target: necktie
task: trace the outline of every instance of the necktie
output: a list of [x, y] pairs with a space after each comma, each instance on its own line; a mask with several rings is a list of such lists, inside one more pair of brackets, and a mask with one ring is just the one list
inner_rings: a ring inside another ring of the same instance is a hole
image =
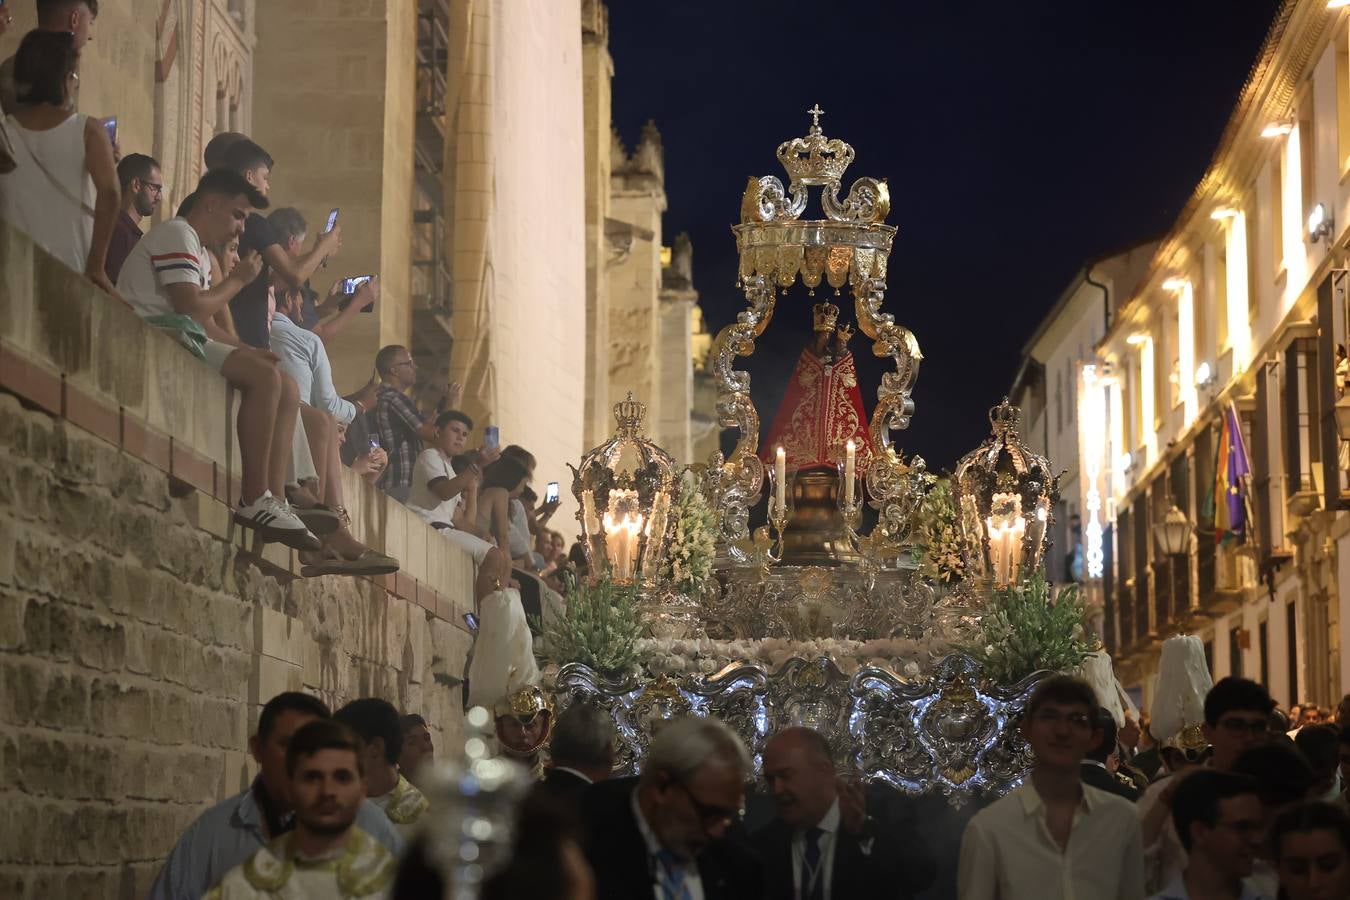
[[685, 882], [685, 870], [683, 862], [669, 851], [663, 849], [657, 854], [658, 864], [658, 889], [660, 893], [660, 900], [689, 900], [690, 895], [688, 886]]
[[823, 831], [817, 827], [811, 827], [804, 832], [804, 843], [803, 864], [801, 876], [801, 900], [824, 900], [824, 874], [822, 870], [821, 852], [819, 841]]

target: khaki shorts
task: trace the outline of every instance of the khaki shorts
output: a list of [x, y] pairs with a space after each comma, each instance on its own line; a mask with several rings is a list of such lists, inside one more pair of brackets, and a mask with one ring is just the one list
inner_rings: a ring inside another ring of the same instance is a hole
[[204, 362], [218, 373], [222, 370], [225, 361], [232, 353], [241, 348], [213, 340], [208, 338], [203, 346]]

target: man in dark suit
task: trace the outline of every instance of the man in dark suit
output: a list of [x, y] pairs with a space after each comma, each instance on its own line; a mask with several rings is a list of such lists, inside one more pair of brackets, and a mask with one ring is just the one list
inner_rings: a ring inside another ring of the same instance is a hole
[[1115, 794], [1133, 802], [1137, 801], [1141, 793], [1140, 789], [1118, 772], [1113, 773], [1107, 769], [1107, 761], [1111, 754], [1116, 751], [1117, 739], [1117, 726], [1111, 713], [1106, 708], [1099, 708], [1095, 727], [1101, 731], [1101, 740], [1080, 763], [1082, 783]]
[[608, 779], [613, 771], [616, 748], [616, 731], [609, 713], [593, 704], [578, 699], [559, 715], [551, 737], [550, 748], [551, 764], [536, 791], [550, 796], [560, 804], [576, 810], [582, 793], [593, 784]]
[[867, 798], [862, 787], [836, 778], [830, 745], [822, 735], [808, 728], [793, 727], [777, 733], [763, 751], [763, 774], [774, 797], [777, 817], [750, 838], [765, 864], [766, 900], [852, 900], [858, 898], [910, 898], [925, 888], [935, 877], [935, 865], [914, 828], [896, 816], [884, 815], [881, 821], [869, 815]]
[[762, 894], [760, 867], [754, 853], [731, 836], [739, 821], [752, 760], [735, 732], [716, 719], [692, 717], [666, 723], [651, 742], [640, 778], [611, 780], [596, 784], [581, 795], [582, 817], [588, 838], [587, 854], [596, 878], [596, 900], [675, 900], [701, 897], [705, 900], [757, 900]]

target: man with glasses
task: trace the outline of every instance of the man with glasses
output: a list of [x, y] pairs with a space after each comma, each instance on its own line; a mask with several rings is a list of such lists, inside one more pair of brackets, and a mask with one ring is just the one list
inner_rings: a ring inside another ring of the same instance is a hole
[[[415, 464], [423, 441], [435, 441], [437, 434], [435, 423], [422, 415], [407, 393], [417, 382], [417, 368], [408, 349], [401, 345], [388, 345], [377, 353], [375, 364], [382, 383], [378, 390], [374, 407], [368, 414], [370, 428], [388, 455], [388, 465], [377, 484], [389, 495], [402, 502], [407, 502]], [[452, 407], [459, 400], [456, 395], [451, 401]]]
[[124, 262], [143, 235], [140, 224], [146, 217], [153, 215], [162, 198], [163, 188], [161, 166], [153, 158], [143, 154], [133, 153], [123, 158], [116, 168], [121, 188], [121, 211], [115, 224], [109, 243], [105, 261], [105, 271], [111, 283], [116, 284]]
[[[1217, 682], [1205, 696], [1202, 735], [1212, 748], [1205, 767], [1228, 772], [1242, 752], [1269, 740], [1269, 716], [1275, 705], [1264, 687], [1252, 680], [1229, 676]], [[1171, 809], [1174, 795], [1193, 769], [1155, 782], [1145, 792], [1137, 808], [1142, 827], [1149, 888], [1156, 891], [1173, 882], [1185, 870], [1187, 853], [1172, 822]]]
[[1263, 843], [1264, 813], [1256, 782], [1250, 777], [1204, 768], [1188, 775], [1175, 791], [1172, 803], [1172, 820], [1181, 843], [1188, 854], [1188, 865], [1153, 900], [1189, 900], [1193, 898], [1222, 898], [1226, 900], [1264, 900], [1265, 895], [1244, 881], [1252, 872]]
[[763, 896], [760, 866], [754, 854], [729, 834], [739, 830], [745, 783], [751, 772], [751, 760], [741, 740], [728, 726], [713, 718], [690, 717], [665, 723], [652, 740], [640, 778], [605, 781], [590, 787], [581, 798], [582, 818], [588, 833], [587, 854], [596, 877], [596, 900], [738, 900]]
[[1028, 702], [1021, 730], [1036, 758], [1031, 773], [1024, 783], [974, 816], [969, 823], [962, 840], [958, 873], [959, 900], [1070, 900], [1074, 898], [1138, 900], [1144, 893], [1144, 874], [1139, 825], [1131, 802], [1081, 783], [1081, 761], [1102, 736], [1095, 723], [1099, 700], [1087, 682], [1067, 676], [1053, 676], [1040, 683]]

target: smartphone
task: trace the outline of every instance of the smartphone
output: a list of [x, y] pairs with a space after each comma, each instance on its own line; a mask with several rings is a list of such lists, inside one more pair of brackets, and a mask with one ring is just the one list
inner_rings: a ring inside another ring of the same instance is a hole
[[380, 441], [378, 436], [372, 434], [369, 438], [369, 445], [371, 450], [381, 449]]
[[[358, 288], [372, 279], [373, 275], [364, 275], [343, 279], [341, 286], [341, 292], [344, 296], [344, 300], [340, 304], [340, 309], [345, 309]], [[375, 301], [372, 300], [361, 309], [361, 313], [369, 313], [373, 311]]]
[[345, 295], [353, 295], [356, 291], [358, 287], [370, 281], [373, 275], [364, 275], [344, 279], [342, 283], [342, 293]]
[[332, 231], [336, 223], [339, 213], [339, 208], [335, 207], [330, 212], [327, 219], [324, 234]]
[[485, 448], [489, 449], [499, 447], [499, 426], [486, 426], [484, 431], [485, 437]]
[[113, 146], [117, 146], [118, 122], [118, 118], [114, 116], [103, 120], [103, 124], [108, 134], [110, 142]]
[[547, 482], [545, 497], [545, 504], [550, 504], [559, 500], [559, 483], [555, 481]]
[[477, 634], [479, 627], [479, 621], [477, 616], [471, 612], [466, 612], [463, 616], [465, 623], [472, 634]]

